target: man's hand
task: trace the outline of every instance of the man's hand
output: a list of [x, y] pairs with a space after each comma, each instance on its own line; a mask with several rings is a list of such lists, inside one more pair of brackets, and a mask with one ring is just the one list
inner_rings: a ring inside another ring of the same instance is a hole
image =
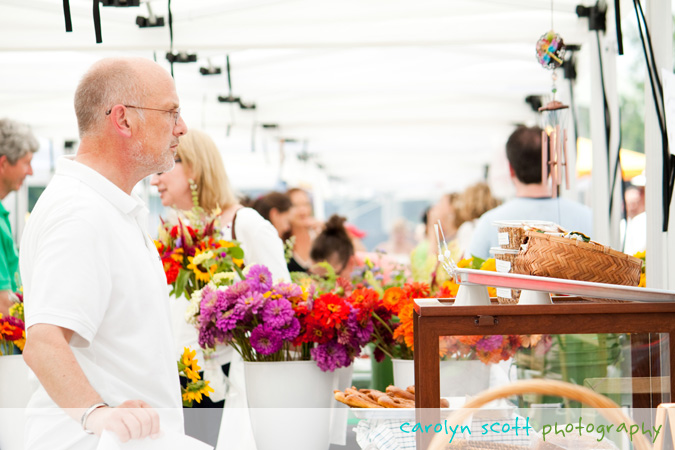
[[113, 432], [117, 435], [121, 442], [126, 442], [131, 439], [142, 439], [149, 436], [153, 438], [159, 437], [160, 425], [160, 421], [158, 413], [146, 403], [140, 400], [128, 400], [116, 407], [104, 407], [94, 410], [89, 416], [86, 422], [86, 428], [91, 431], [100, 436], [105, 429]]

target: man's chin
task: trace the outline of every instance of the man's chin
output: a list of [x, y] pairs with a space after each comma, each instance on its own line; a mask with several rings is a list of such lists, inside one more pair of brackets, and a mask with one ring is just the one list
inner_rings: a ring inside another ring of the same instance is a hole
[[170, 171], [171, 170], [175, 167], [175, 161], [173, 157], [171, 157], [170, 160], [165, 161], [162, 165], [157, 171], [157, 172], [161, 173]]

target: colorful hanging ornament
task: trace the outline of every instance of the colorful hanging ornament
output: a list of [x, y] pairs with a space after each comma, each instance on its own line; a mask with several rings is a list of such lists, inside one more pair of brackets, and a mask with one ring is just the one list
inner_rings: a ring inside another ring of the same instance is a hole
[[566, 189], [570, 188], [566, 140], [567, 134], [566, 128], [568, 107], [555, 99], [557, 91], [556, 83], [557, 77], [555, 70], [563, 64], [565, 51], [564, 41], [560, 35], [551, 30], [540, 37], [536, 45], [537, 59], [543, 67], [552, 71], [552, 100], [547, 104], [539, 108], [541, 115], [542, 141], [542, 182], [547, 184], [550, 176], [551, 195], [557, 198], [564, 174]]
[[562, 65], [565, 52], [565, 47], [564, 42], [560, 35], [551, 30], [540, 37], [536, 45], [536, 53], [539, 63], [544, 67], [548, 69], [554, 70]]

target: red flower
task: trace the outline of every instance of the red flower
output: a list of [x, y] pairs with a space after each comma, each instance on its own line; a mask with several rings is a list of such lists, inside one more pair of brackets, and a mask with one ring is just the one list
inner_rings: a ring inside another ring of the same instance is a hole
[[356, 289], [347, 300], [350, 303], [357, 309], [357, 320], [362, 323], [365, 320], [369, 320], [373, 310], [378, 306], [379, 298], [377, 292], [372, 289]]
[[350, 311], [349, 305], [345, 301], [345, 300], [334, 294], [330, 293], [326, 293], [315, 299], [312, 314], [318, 321], [328, 327], [334, 327], [343, 323], [348, 318]]
[[407, 296], [412, 300], [420, 298], [428, 298], [430, 291], [429, 285], [425, 283], [415, 282], [406, 283], [403, 288]]
[[182, 267], [180, 263], [170, 257], [166, 257], [162, 259], [163, 266], [167, 281], [167, 284], [172, 284], [175, 282]]

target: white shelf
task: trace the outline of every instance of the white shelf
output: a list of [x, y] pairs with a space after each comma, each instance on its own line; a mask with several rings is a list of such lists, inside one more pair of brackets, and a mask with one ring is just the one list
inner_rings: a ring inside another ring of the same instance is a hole
[[456, 269], [456, 277], [458, 284], [481, 285], [495, 287], [518, 289], [525, 289], [534, 291], [573, 295], [618, 300], [644, 302], [675, 302], [675, 291], [671, 291], [600, 283], [571, 280], [525, 275], [468, 269]]

